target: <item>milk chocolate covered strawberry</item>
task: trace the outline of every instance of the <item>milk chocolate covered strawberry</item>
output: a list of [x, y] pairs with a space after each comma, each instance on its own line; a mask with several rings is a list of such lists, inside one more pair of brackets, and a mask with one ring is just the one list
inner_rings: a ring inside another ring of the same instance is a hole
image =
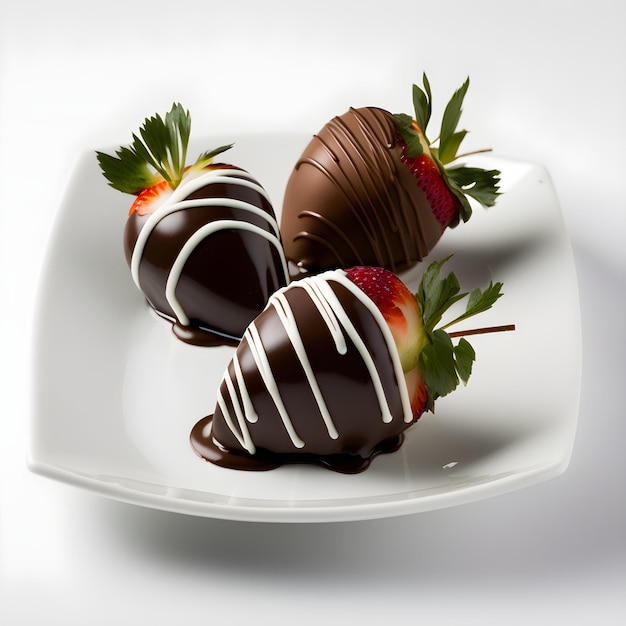
[[[440, 271], [445, 259], [428, 267], [416, 296], [394, 274], [382, 268], [360, 267], [329, 271], [293, 282], [272, 296], [265, 311], [249, 326], [220, 383], [214, 415], [199, 421], [190, 435], [196, 453], [215, 464], [238, 469], [269, 469], [289, 462], [310, 462], [351, 474], [366, 469], [377, 454], [395, 450], [402, 444], [403, 434], [426, 410], [433, 410], [435, 401], [469, 379], [476, 353], [464, 337], [455, 344], [445, 328], [490, 308], [501, 295], [501, 283], [463, 294], [453, 273], [441, 279]], [[442, 317], [451, 305], [469, 295], [466, 311], [440, 328]]]
[[427, 134], [432, 106], [430, 85], [424, 74], [423, 88], [413, 85], [414, 115], [394, 114], [377, 107], [354, 108], [328, 122], [306, 147], [289, 179], [284, 198], [281, 228], [285, 251], [292, 275], [296, 277], [333, 268], [345, 268], [356, 264], [382, 266], [395, 272], [401, 272], [413, 266], [430, 252], [447, 228], [468, 220], [473, 212], [468, 197], [487, 207], [494, 205], [498, 192], [499, 172], [461, 164], [458, 150], [468, 131], [458, 129], [462, 104], [469, 85], [469, 79], [454, 93], [445, 110], [438, 138], [432, 143]]
[[237, 343], [248, 325], [264, 308], [271, 293], [288, 283], [288, 275], [277, 222], [269, 197], [261, 185], [247, 172], [233, 165], [214, 162], [214, 158], [232, 146], [225, 146], [203, 153], [190, 165], [186, 164], [191, 121], [189, 113], [178, 103], [163, 118], [158, 115], [147, 119], [130, 146], [120, 148], [114, 156], [98, 152], [97, 158], [105, 176], [114, 189], [137, 196], [129, 211], [124, 234], [124, 250], [134, 281], [156, 313], [173, 322], [174, 333], [185, 342], [203, 345]]

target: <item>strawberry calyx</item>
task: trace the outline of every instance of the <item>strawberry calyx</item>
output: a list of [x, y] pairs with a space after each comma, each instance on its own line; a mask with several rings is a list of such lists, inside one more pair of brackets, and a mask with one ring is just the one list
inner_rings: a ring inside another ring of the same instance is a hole
[[132, 134], [133, 141], [128, 147], [119, 147], [114, 156], [101, 152], [96, 152], [97, 159], [102, 171], [110, 186], [122, 192], [137, 195], [158, 185], [164, 180], [172, 190], [177, 187], [189, 169], [202, 169], [211, 163], [214, 157], [231, 148], [233, 144], [225, 145], [201, 154], [190, 167], [186, 163], [188, 146], [191, 129], [191, 115], [178, 103], [174, 103], [170, 111], [163, 118], [158, 114], [145, 120], [138, 134]]
[[[461, 292], [459, 281], [453, 271], [441, 278], [442, 267], [450, 259], [451, 255], [429, 265], [423, 274], [416, 294], [412, 294], [403, 282], [393, 273], [383, 268], [359, 266], [345, 270], [347, 275], [376, 305], [381, 312], [391, 331], [400, 358], [415, 420], [425, 411], [434, 411], [434, 401], [454, 391], [460, 383], [468, 384], [476, 354], [465, 335], [515, 329], [510, 325], [448, 333], [447, 328], [490, 309], [502, 295], [502, 283], [491, 283], [483, 290], [476, 288], [469, 292]], [[453, 305], [467, 297], [466, 308], [450, 321], [442, 323], [443, 317]]]
[[[467, 134], [468, 130], [457, 130], [462, 111], [462, 104], [469, 86], [469, 77], [454, 93], [444, 110], [438, 141], [432, 142], [428, 139], [427, 130], [432, 111], [432, 97], [430, 85], [427, 76], [423, 73], [423, 88], [413, 84], [414, 117], [406, 114], [395, 114], [399, 136], [404, 144], [402, 159], [415, 175], [419, 185], [429, 197], [436, 186], [440, 187], [437, 191], [437, 198], [441, 198], [445, 195], [441, 187], [448, 190], [449, 198], [436, 202], [433, 208], [438, 219], [443, 226], [455, 227], [460, 221], [467, 222], [472, 215], [472, 208], [468, 198], [473, 198], [486, 208], [493, 206], [499, 194], [500, 171], [466, 166], [456, 162], [462, 155], [457, 154], [460, 146]], [[441, 180], [437, 184], [431, 170], [427, 178], [422, 171], [435, 168]]]
[[[418, 365], [433, 402], [438, 398], [445, 396], [456, 389], [460, 382], [467, 383], [471, 374], [476, 354], [470, 343], [465, 339], [465, 335], [502, 330], [514, 330], [513, 325], [454, 333], [448, 333], [447, 329], [456, 324], [489, 310], [502, 295], [502, 283], [490, 281], [489, 285], [483, 290], [476, 288], [469, 292], [462, 292], [456, 276], [452, 271], [442, 278], [440, 276], [443, 265], [453, 256], [449, 255], [441, 260], [433, 262], [426, 268], [415, 296], [421, 312], [427, 341], [419, 356]], [[442, 324], [443, 317], [454, 304], [467, 298], [465, 310], [449, 321]], [[455, 345], [451, 339], [460, 338]]]

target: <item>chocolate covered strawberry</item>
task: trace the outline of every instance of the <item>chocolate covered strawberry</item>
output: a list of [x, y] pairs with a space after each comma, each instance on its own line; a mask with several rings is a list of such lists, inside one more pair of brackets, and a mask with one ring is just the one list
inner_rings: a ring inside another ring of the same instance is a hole
[[490, 308], [501, 295], [501, 283], [472, 291], [465, 311], [441, 328], [436, 328], [451, 305], [469, 295], [461, 292], [454, 273], [440, 279], [440, 271], [445, 259], [430, 266], [425, 273], [417, 295], [412, 294], [396, 275], [382, 268], [360, 267], [329, 271], [294, 282], [272, 295], [264, 312], [249, 326], [221, 381], [214, 414], [198, 422], [191, 434], [192, 445], [200, 456], [219, 465], [240, 469], [269, 469], [291, 461], [317, 463], [341, 472], [352, 473], [364, 470], [378, 453], [395, 451], [402, 443], [404, 431], [426, 411], [434, 408], [434, 402], [470, 378], [475, 352], [463, 337], [455, 345], [445, 328]]
[[329, 269], [363, 265], [381, 266], [396, 272], [402, 272], [422, 260], [438, 242], [445, 230], [469, 219], [473, 211], [468, 197], [486, 207], [494, 205], [498, 193], [499, 172], [461, 164], [458, 150], [468, 131], [458, 129], [462, 106], [469, 84], [469, 79], [454, 94], [445, 109], [438, 138], [433, 144], [426, 133], [433, 108], [429, 81], [424, 74], [423, 88], [413, 85], [414, 115], [394, 114], [376, 107], [354, 108], [327, 123], [306, 147], [289, 179], [285, 193], [281, 223], [281, 232], [291, 273], [296, 277]]
[[200, 345], [237, 344], [248, 325], [265, 306], [269, 295], [289, 281], [278, 225], [270, 199], [260, 183], [247, 172], [233, 165], [214, 162], [214, 158], [232, 146], [224, 146], [202, 154], [189, 166], [186, 162], [191, 126], [190, 114], [178, 103], [163, 118], [158, 115], [147, 119], [130, 146], [120, 148], [114, 157], [98, 151], [98, 161], [111, 186], [120, 191], [137, 196], [130, 209], [124, 233], [124, 250], [134, 281], [152, 308], [160, 315], [172, 321], [175, 334], [184, 341]]

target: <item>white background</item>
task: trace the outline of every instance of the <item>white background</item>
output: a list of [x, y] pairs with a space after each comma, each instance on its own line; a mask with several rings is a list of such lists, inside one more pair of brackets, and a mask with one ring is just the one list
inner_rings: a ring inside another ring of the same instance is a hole
[[[314, 3], [189, 0], [181, 3], [0, 0], [0, 621], [3, 625], [164, 624], [228, 620], [231, 624], [373, 623], [404, 619], [429, 624], [622, 624], [626, 618], [626, 501], [624, 346], [626, 203], [624, 199], [625, 15], [622, 0], [401, 2], [318, 0]], [[396, 519], [321, 525], [255, 524], [194, 518], [121, 504], [30, 474], [26, 468], [30, 398], [30, 346], [34, 301], [43, 252], [75, 159], [89, 149], [125, 143], [144, 117], [180, 101], [193, 112], [195, 136], [226, 131], [315, 130], [350, 106], [378, 105], [393, 111], [411, 112], [410, 85], [427, 70], [439, 105], [470, 74], [472, 82], [464, 111], [469, 147], [493, 146], [499, 155], [545, 164], [553, 177], [575, 252], [581, 300], [584, 360], [579, 430], [570, 469], [558, 479], [480, 503]]]

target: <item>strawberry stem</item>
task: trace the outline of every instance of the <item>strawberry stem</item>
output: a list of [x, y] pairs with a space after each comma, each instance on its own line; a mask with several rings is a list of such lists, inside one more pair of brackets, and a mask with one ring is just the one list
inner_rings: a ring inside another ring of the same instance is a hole
[[456, 160], [477, 154], [491, 152], [493, 148], [487, 148], [483, 149], [479, 149], [456, 155], [454, 160]]
[[[440, 273], [442, 267], [449, 259], [451, 255], [429, 265], [422, 276], [416, 295], [422, 316], [427, 341], [419, 353], [418, 362], [425, 383], [433, 400], [446, 395], [455, 389], [461, 380], [466, 384], [470, 376], [476, 352], [463, 336], [514, 330], [514, 325], [495, 326], [457, 331], [448, 333], [446, 329], [454, 324], [464, 321], [489, 309], [501, 296], [502, 283], [490, 283], [486, 289], [475, 288], [470, 293], [461, 293], [459, 281], [453, 272], [440, 279]], [[437, 327], [443, 316], [453, 305], [468, 296], [465, 312], [443, 326]], [[456, 346], [451, 339], [455, 337], [459, 338]]]
[[509, 325], [504, 325], [472, 329], [450, 332], [448, 334], [451, 338], [458, 337], [473, 335], [492, 333], [499, 332], [512, 331], [516, 330], [515, 324], [507, 324]]

